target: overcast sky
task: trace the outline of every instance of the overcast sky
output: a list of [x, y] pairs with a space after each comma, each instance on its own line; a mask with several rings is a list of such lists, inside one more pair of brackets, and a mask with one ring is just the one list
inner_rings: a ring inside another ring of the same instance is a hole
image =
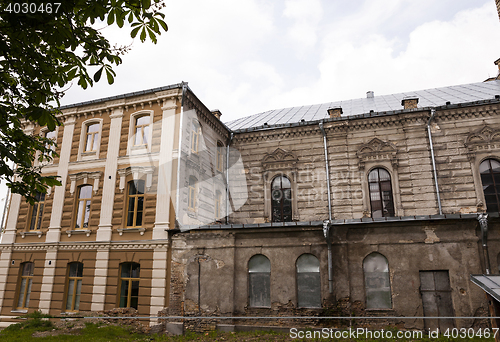
[[267, 1], [263, 0], [207, 0], [173, 1], [167, 0], [164, 11], [169, 30], [161, 35], [157, 45], [130, 39], [129, 30], [108, 27], [101, 31], [112, 41], [121, 44], [133, 43], [131, 51], [123, 57], [123, 64], [116, 68], [117, 76], [113, 86], [106, 85], [104, 79], [92, 89], [83, 91], [75, 83], [63, 100], [63, 105], [188, 81], [191, 89], [208, 108], [221, 110], [223, 121], [227, 122], [241, 117], [273, 109], [365, 97], [369, 89], [378, 95], [482, 81], [491, 76], [496, 76], [498, 70], [493, 63], [500, 55], [500, 24], [494, 0], [338, 0], [334, 1], [308, 0]]
[[[123, 64], [115, 68], [117, 75], [114, 85], [107, 85], [104, 78], [91, 89], [83, 90], [75, 83], [67, 92], [61, 104], [69, 104], [188, 81], [191, 89], [209, 109], [220, 109], [225, 122], [267, 110], [365, 97], [369, 89], [378, 95], [482, 81], [491, 76], [496, 76], [498, 70], [493, 62], [500, 57], [500, 24], [494, 0], [284, 0], [280, 1], [252, 0], [166, 0], [165, 14], [169, 30], [160, 36], [157, 44], [130, 39], [130, 28], [119, 29], [102, 25], [104, 34], [114, 43], [127, 45], [133, 43], [131, 51], [123, 57]], [[5, 192], [0, 184], [0, 199]], [[0, 200], [1, 209], [5, 200]]]

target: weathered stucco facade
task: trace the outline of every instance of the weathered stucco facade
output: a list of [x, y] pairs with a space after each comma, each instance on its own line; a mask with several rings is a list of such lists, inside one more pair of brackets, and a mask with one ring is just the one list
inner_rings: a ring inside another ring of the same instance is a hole
[[[0, 315], [8, 317], [39, 309], [57, 315], [85, 311], [100, 311], [122, 306], [134, 306], [141, 316], [167, 315], [236, 317], [255, 316], [396, 316], [401, 317], [446, 316], [481, 317], [487, 313], [483, 292], [469, 281], [470, 274], [482, 274], [489, 268], [498, 274], [500, 252], [498, 210], [489, 210], [489, 261], [485, 258], [477, 216], [491, 207], [491, 196], [485, 198], [484, 161], [500, 161], [500, 81], [493, 80], [476, 86], [474, 96], [444, 96], [434, 106], [417, 92], [407, 99], [401, 94], [393, 95], [401, 105], [385, 108], [386, 98], [369, 96], [358, 111], [335, 105], [304, 109], [302, 119], [285, 114], [259, 114], [253, 124], [221, 123], [219, 111], [209, 111], [184, 83], [63, 108], [62, 125], [56, 132], [58, 158], [42, 168], [47, 175], [60, 175], [63, 185], [52, 190], [35, 206], [28, 205], [19, 195], [12, 196], [6, 226], [0, 241]], [[404, 318], [392, 321], [408, 328], [469, 327], [477, 323], [474, 319], [435, 320]], [[26, 125], [26, 130], [35, 134], [46, 134], [43, 128]], [[443, 296], [443, 302], [430, 302], [436, 293]], [[91, 189], [90, 197], [81, 198], [85, 187]], [[277, 320], [267, 320], [265, 324], [287, 324]]]

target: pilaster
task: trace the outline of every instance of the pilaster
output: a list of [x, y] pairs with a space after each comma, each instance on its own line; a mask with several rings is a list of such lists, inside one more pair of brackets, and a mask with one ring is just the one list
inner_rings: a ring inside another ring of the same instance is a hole
[[153, 240], [168, 239], [167, 231], [170, 227], [170, 210], [171, 192], [173, 165], [173, 154], [176, 119], [175, 111], [177, 107], [176, 102], [176, 98], [170, 98], [162, 108], [163, 112], [161, 127], [161, 141], [158, 174], [158, 181], [156, 205], [156, 211], [155, 224], [153, 230]]
[[71, 115], [66, 117], [66, 120], [64, 124], [64, 129], [59, 162], [58, 173], [59, 179], [62, 185], [55, 188], [49, 229], [46, 238], [46, 242], [60, 242], [61, 226], [61, 222], [64, 203], [65, 191], [72, 145], [74, 129], [76, 121], [75, 116]]
[[11, 264], [11, 259], [12, 251], [9, 249], [3, 249], [0, 255], [0, 308], [2, 308], [5, 291], [9, 269]]
[[[167, 269], [168, 265], [167, 266], [168, 249], [168, 245], [163, 247], [159, 247], [154, 250], [153, 257], [153, 264], [151, 285], [151, 289], [150, 316], [157, 317], [158, 311], [165, 309], [165, 302]], [[155, 321], [150, 323], [155, 324]]]
[[110, 241], [112, 233], [112, 217], [114, 201], [115, 189], [117, 170], [117, 161], [119, 154], [121, 129], [123, 114], [123, 108], [115, 108], [113, 114], [110, 115], [111, 120], [110, 127], [109, 140], [104, 177], [103, 186], [103, 191], [99, 226], [97, 232], [96, 241]]
[[104, 310], [105, 299], [107, 278], [109, 258], [109, 250], [108, 249], [104, 250], [98, 250], [96, 254], [95, 271], [94, 278], [93, 293], [92, 298], [91, 311], [100, 311]]
[[46, 254], [40, 295], [39, 308], [41, 312], [47, 314], [49, 313], [51, 300], [53, 289], [57, 256], [57, 249], [54, 248], [47, 250]]

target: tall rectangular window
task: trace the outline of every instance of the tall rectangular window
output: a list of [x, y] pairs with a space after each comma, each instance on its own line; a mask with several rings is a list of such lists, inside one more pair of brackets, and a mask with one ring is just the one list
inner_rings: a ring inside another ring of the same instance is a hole
[[35, 230], [39, 230], [41, 227], [43, 212], [44, 206], [45, 194], [43, 193], [39, 193], [35, 196], [36, 200], [31, 209], [30, 221], [29, 229], [30, 231]]
[[200, 127], [198, 123], [193, 121], [191, 127], [191, 151], [194, 153], [198, 153], [199, 148], [200, 128]]
[[224, 167], [224, 147], [222, 143], [218, 141], [217, 146], [217, 154], [216, 167], [219, 172], [222, 172]]
[[188, 191], [189, 189], [188, 198], [188, 206], [189, 210], [194, 211], [195, 211], [196, 207], [196, 186], [197, 180], [194, 176], [190, 176], [189, 179], [189, 184]]
[[134, 146], [147, 145], [148, 143], [149, 131], [150, 117], [151, 116], [147, 115], [145, 116], [141, 116], [136, 119], [135, 126], [135, 133]]
[[29, 305], [30, 295], [32, 284], [34, 265], [32, 262], [26, 262], [21, 265], [22, 269], [21, 271], [21, 275], [17, 305], [17, 309], [27, 309]]
[[128, 262], [130, 263], [124, 263], [121, 265], [120, 276], [120, 296], [119, 307], [131, 307], [137, 309], [138, 307], [139, 288], [140, 272], [140, 264], [136, 263]]
[[99, 132], [100, 124], [96, 123], [87, 126], [86, 141], [85, 148], [85, 152], [97, 151], [98, 144], [99, 140]]
[[127, 227], [141, 227], [143, 223], [144, 198], [145, 186], [145, 182], [142, 180], [135, 181], [130, 181], [128, 189], [128, 197], [127, 220]]
[[69, 264], [68, 284], [66, 302], [66, 311], [79, 311], [79, 307], [81, 291], [82, 283], [83, 267], [83, 263], [76, 262]]
[[92, 185], [84, 185], [79, 188], [79, 192], [77, 209], [76, 214], [75, 224], [74, 229], [81, 229], [88, 228], [89, 224], [90, 210], [92, 191]]

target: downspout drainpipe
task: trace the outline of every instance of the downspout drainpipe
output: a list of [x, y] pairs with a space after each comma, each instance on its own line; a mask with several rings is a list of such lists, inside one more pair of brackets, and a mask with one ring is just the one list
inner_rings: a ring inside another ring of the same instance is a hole
[[225, 223], [228, 224], [229, 209], [230, 205], [229, 198], [229, 162], [230, 146], [234, 135], [232, 131], [230, 134], [229, 140], [226, 147], [226, 208]]
[[439, 210], [439, 215], [443, 215], [440, 196], [439, 188], [438, 183], [437, 173], [435, 159], [433, 147], [432, 137], [430, 125], [435, 115], [435, 109], [431, 109], [431, 115], [427, 124], [427, 128], [428, 132], [430, 149], [432, 162], [433, 172], [437, 197], [438, 204]]
[[329, 293], [333, 295], [333, 273], [332, 250], [332, 246], [330, 232], [331, 225], [332, 219], [331, 194], [330, 189], [330, 181], [329, 166], [327, 148], [327, 142], [326, 133], [323, 126], [323, 122], [319, 122], [319, 127], [323, 135], [323, 139], [325, 159], [325, 163], [327, 186], [328, 202], [329, 220], [323, 222], [323, 232], [327, 243], [328, 253], [328, 273]]
[[483, 258], [484, 256], [486, 263], [485, 261], [486, 274], [491, 274], [491, 266], [488, 249], [487, 243], [488, 231], [488, 214], [484, 213], [482, 213], [478, 215], [477, 219], [479, 223], [481, 229], [481, 233], [483, 252]]

